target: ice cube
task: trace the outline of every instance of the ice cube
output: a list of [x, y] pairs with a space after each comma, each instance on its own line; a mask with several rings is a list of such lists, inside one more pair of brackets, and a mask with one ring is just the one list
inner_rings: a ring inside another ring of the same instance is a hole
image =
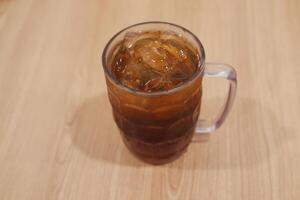
[[123, 41], [124, 41], [124, 45], [129, 49], [133, 48], [138, 41], [146, 39], [158, 39], [160, 35], [160, 32], [158, 31], [154, 32], [146, 32], [142, 33], [138, 32], [129, 32], [125, 34]]
[[144, 90], [145, 83], [148, 82], [148, 81], [159, 77], [159, 75], [152, 71], [146, 66], [141, 62], [136, 62], [135, 60], [131, 60], [130, 64], [129, 62], [125, 69], [122, 73], [119, 79], [120, 79], [121, 82], [130, 87], [133, 88]]
[[172, 81], [167, 80], [162, 78], [156, 78], [158, 79], [153, 79], [148, 81], [145, 85], [144, 90], [149, 92], [163, 90], [168, 90], [174, 87], [174, 83], [173, 85]]
[[164, 74], [167, 68], [165, 68], [171, 64], [169, 63], [168, 62], [168, 57], [167, 52], [162, 46], [161, 42], [147, 39], [143, 39], [136, 44], [134, 51], [135, 51], [134, 56], [139, 59], [144, 63], [147, 65], [154, 71], [161, 74]]

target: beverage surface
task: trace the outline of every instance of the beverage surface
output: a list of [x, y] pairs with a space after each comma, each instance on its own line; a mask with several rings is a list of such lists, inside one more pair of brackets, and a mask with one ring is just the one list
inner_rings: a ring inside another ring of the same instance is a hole
[[150, 92], [168, 90], [173, 88], [187, 81], [196, 72], [200, 58], [196, 49], [184, 38], [172, 32], [154, 31], [149, 31], [145, 32], [127, 32], [122, 41], [118, 43], [112, 53], [111, 71], [113, 76], [122, 84], [130, 88], [141, 91]]

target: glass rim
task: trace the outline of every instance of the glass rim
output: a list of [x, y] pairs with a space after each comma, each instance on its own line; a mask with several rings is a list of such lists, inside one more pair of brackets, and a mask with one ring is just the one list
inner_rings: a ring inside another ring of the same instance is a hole
[[[189, 30], [179, 25], [167, 22], [157, 21], [147, 21], [149, 22], [144, 22], [138, 23], [128, 26], [125, 28], [119, 31], [114, 35], [112, 37], [105, 46], [102, 53], [102, 66], [104, 70], [106, 77], [110, 79], [112, 83], [120, 89], [133, 94], [135, 95], [148, 96], [157, 96], [164, 95], [172, 93], [174, 93], [185, 88], [190, 85], [195, 81], [198, 76], [202, 74], [204, 70], [205, 56], [205, 52], [202, 44], [196, 35], [194, 34]], [[147, 24], [164, 24], [168, 25], [173, 26], [182, 30], [192, 36], [192, 37], [196, 42], [200, 50], [200, 57], [203, 58], [199, 60], [198, 64], [198, 68], [196, 72], [185, 82], [168, 90], [150, 92], [137, 90], [123, 85], [116, 80], [108, 70], [106, 54], [108, 50], [109, 47], [116, 37], [122, 33], [129, 29], [138, 26], [145, 25]]]

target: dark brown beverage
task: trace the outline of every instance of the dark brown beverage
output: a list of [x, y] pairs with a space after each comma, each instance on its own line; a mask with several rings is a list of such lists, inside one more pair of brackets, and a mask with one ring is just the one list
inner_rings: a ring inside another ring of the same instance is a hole
[[127, 32], [121, 40], [113, 46], [108, 54], [108, 71], [113, 79], [107, 77], [108, 94], [113, 110], [114, 119], [122, 134], [124, 142], [131, 152], [132, 152], [144, 161], [157, 164], [167, 162], [179, 156], [187, 147], [191, 140], [199, 114], [202, 91], [201, 83], [203, 77], [194, 75], [199, 72], [201, 57], [196, 48], [185, 38], [171, 31], [140, 31], [138, 32]]
[[196, 70], [199, 62], [199, 57], [196, 49], [183, 38], [172, 32], [151, 31], [153, 32], [130, 32], [126, 34], [124, 38], [116, 47], [113, 54], [113, 59], [111, 65], [112, 75], [122, 84], [133, 89], [149, 92], [162, 91], [171, 89], [187, 81], [193, 74]]

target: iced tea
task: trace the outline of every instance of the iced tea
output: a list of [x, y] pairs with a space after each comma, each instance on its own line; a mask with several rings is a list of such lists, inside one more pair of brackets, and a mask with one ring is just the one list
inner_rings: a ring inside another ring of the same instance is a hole
[[127, 32], [122, 39], [113, 46], [108, 54], [107, 65], [108, 63], [108, 72], [112, 78], [107, 78], [108, 93], [112, 108], [115, 121], [122, 135], [124, 141], [129, 150], [141, 159], [147, 162], [158, 164], [166, 162], [178, 157], [181, 153], [185, 151], [191, 140], [199, 114], [202, 91], [202, 76], [194, 76], [200, 69], [199, 64], [202, 58], [197, 49], [183, 36], [171, 31], [166, 31], [154, 30], [152, 31], [145, 31]]

